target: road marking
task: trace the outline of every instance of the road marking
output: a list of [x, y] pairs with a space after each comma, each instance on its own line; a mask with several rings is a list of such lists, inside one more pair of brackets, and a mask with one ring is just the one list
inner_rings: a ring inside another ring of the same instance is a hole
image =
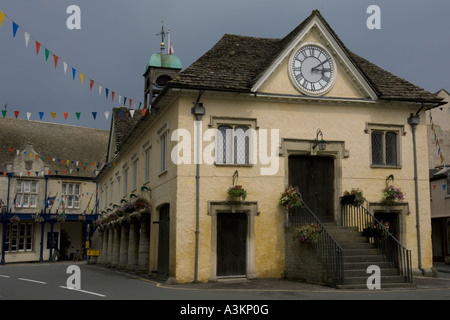
[[106, 297], [106, 295], [101, 294], [97, 293], [84, 290], [79, 289], [75, 289], [64, 286], [60, 286], [60, 288], [68, 289], [71, 290], [80, 292], [94, 295], [102, 297]]
[[0, 275], [0, 277], [6, 278], [10, 278], [10, 276], [4, 275]]
[[35, 283], [44, 284], [48, 284], [45, 282], [35, 280], [22, 278], [18, 278], [18, 280], [26, 281]]

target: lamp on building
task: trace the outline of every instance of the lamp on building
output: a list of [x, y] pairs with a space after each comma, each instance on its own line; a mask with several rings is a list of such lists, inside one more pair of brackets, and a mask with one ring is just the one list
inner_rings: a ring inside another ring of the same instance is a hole
[[[326, 142], [323, 138], [323, 134], [321, 130], [322, 129], [318, 129], [316, 135], [316, 137], [315, 141], [313, 145], [313, 149], [314, 149], [318, 146], [320, 151], [326, 150]], [[319, 140], [319, 134], [321, 138], [320, 142]]]

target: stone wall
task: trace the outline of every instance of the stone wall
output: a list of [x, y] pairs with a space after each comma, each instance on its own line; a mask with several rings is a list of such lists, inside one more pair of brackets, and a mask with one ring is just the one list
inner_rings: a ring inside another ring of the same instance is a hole
[[326, 283], [326, 273], [322, 267], [316, 252], [315, 245], [299, 241], [295, 236], [296, 234], [295, 228], [287, 227], [285, 230], [285, 277], [290, 280], [300, 280], [313, 283]]

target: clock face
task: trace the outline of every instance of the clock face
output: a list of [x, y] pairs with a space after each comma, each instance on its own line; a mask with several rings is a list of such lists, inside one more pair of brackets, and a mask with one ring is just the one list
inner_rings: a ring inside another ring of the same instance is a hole
[[315, 45], [305, 45], [295, 52], [291, 59], [291, 77], [296, 87], [305, 93], [310, 94], [321, 94], [330, 89], [334, 79], [335, 73], [333, 60], [329, 54], [323, 49]]

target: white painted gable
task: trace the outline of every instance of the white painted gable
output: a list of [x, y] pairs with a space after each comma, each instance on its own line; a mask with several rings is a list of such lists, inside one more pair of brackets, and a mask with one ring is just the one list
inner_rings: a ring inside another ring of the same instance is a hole
[[[337, 40], [318, 16], [314, 16], [311, 20], [294, 38], [291, 42], [268, 69], [263, 74], [255, 84], [251, 90], [254, 92], [271, 95], [278, 95], [299, 96], [321, 98], [327, 99], [332, 98], [366, 100], [376, 100], [377, 96], [371, 87], [360, 72], [355, 66]], [[324, 93], [316, 95], [303, 92], [295, 86], [293, 80], [290, 76], [292, 55], [303, 46], [310, 44], [315, 44], [324, 49], [333, 59], [335, 68], [334, 81], [330, 89]]]

